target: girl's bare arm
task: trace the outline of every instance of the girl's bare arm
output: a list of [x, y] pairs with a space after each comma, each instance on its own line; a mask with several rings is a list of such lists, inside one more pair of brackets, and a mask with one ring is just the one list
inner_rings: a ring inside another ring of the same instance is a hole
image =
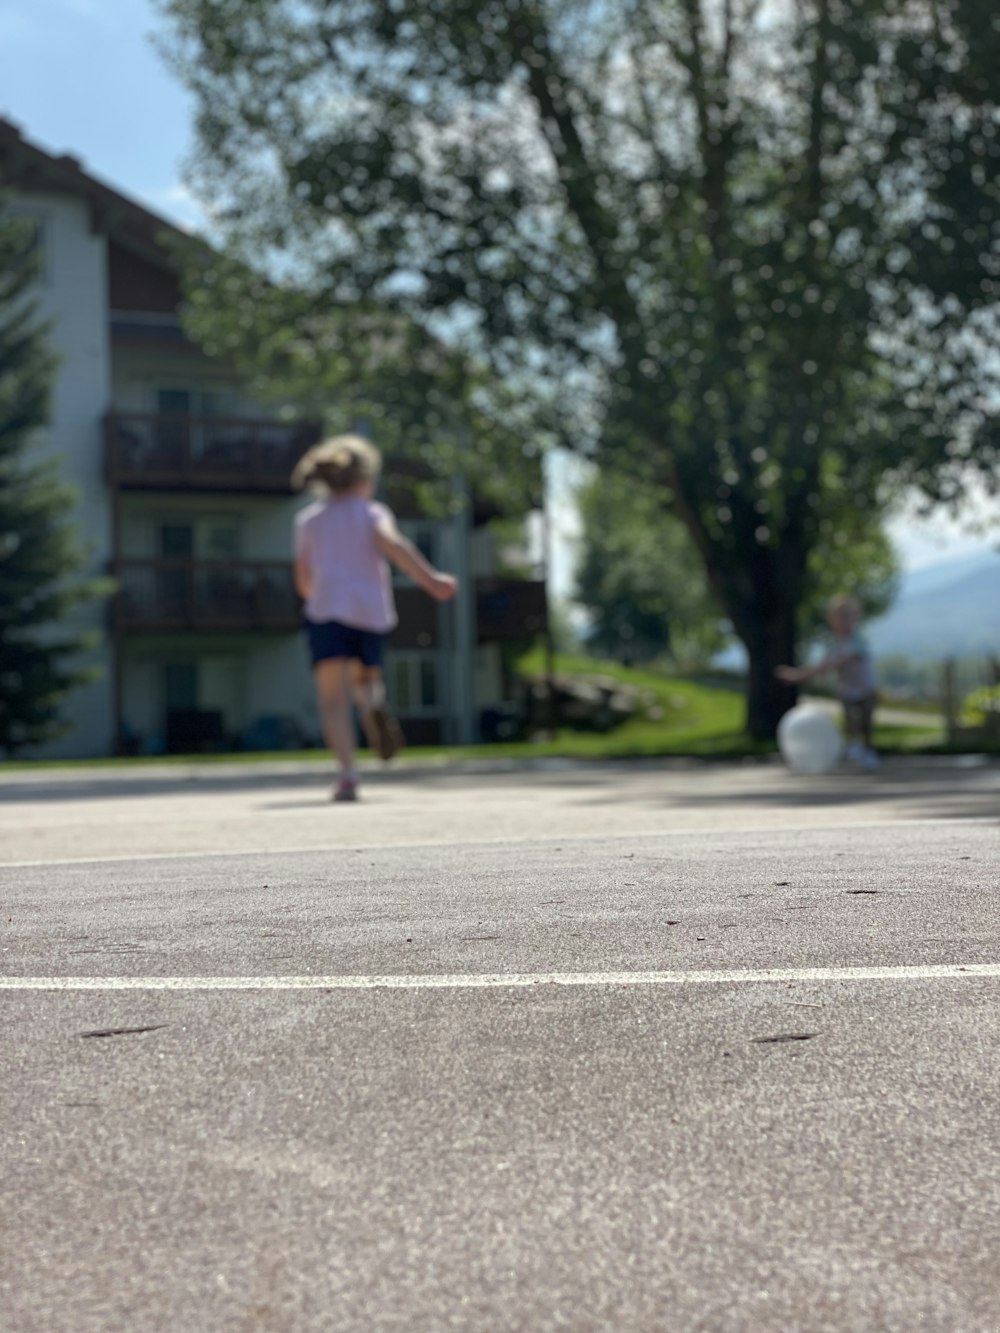
[[299, 555], [295, 560], [293, 576], [296, 592], [302, 600], [307, 600], [311, 594], [312, 588], [311, 571], [307, 562], [303, 556]]
[[457, 581], [453, 576], [439, 572], [427, 561], [413, 543], [406, 538], [388, 518], [382, 518], [376, 526], [376, 539], [381, 553], [404, 573], [413, 579], [424, 591], [437, 600], [444, 601], [452, 598], [457, 590]]
[[825, 656], [823, 660], [809, 667], [800, 667], [780, 666], [775, 669], [775, 674], [778, 678], [790, 683], [802, 683], [833, 671], [859, 655], [852, 647], [835, 648]]

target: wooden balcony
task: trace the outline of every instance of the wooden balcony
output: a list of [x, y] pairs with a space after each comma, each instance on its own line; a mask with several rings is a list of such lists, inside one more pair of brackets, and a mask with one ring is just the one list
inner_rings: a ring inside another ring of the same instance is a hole
[[247, 419], [158, 414], [110, 414], [105, 419], [106, 476], [110, 486], [124, 489], [169, 490], [272, 494], [287, 494], [291, 492], [290, 474], [303, 452], [320, 437], [318, 426], [301, 423], [288, 424]]
[[[292, 584], [290, 563], [281, 561], [194, 560], [181, 558], [120, 560], [113, 572], [120, 586], [113, 605], [113, 624], [117, 631], [163, 632], [179, 630], [293, 632], [301, 625], [300, 606]], [[476, 636], [479, 644], [531, 637], [544, 631], [547, 621], [544, 582], [511, 578], [492, 578], [476, 580]], [[394, 591], [400, 622], [388, 641], [391, 648], [430, 651], [440, 648], [439, 606], [416, 587], [399, 587]]]
[[498, 642], [530, 637], [543, 632], [547, 625], [547, 607], [546, 586], [544, 581], [513, 578], [493, 577], [476, 580], [476, 605], [477, 637], [479, 643]]
[[[475, 586], [476, 640], [480, 644], [528, 638], [543, 632], [547, 624], [546, 588], [543, 581], [512, 578], [491, 577], [477, 579]], [[441, 647], [438, 605], [418, 588], [404, 585], [394, 588], [399, 623], [389, 639], [390, 648], [429, 651]]]
[[393, 588], [398, 622], [388, 641], [389, 647], [399, 650], [413, 650], [430, 651], [438, 649], [441, 645], [439, 606], [418, 587], [404, 585]]
[[113, 572], [120, 587], [113, 604], [113, 628], [127, 632], [208, 631], [292, 632], [301, 624], [299, 604], [292, 582], [290, 563], [281, 561], [266, 562], [161, 558], [119, 561]]

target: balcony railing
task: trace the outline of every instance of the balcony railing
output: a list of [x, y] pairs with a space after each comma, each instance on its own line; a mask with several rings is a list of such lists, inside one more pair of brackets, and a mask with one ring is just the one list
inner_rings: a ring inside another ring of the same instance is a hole
[[177, 489], [239, 492], [289, 493], [291, 472], [304, 451], [320, 437], [317, 426], [303, 423], [288, 424], [248, 419], [162, 414], [109, 414], [105, 419], [107, 481], [113, 486], [135, 489]]
[[544, 581], [512, 578], [493, 577], [476, 580], [476, 602], [477, 636], [480, 643], [526, 638], [543, 632], [547, 624], [547, 610], [546, 587]]
[[[544, 581], [497, 577], [477, 578], [475, 586], [476, 640], [479, 644], [528, 638], [543, 632], [547, 624], [546, 588]], [[431, 650], [442, 646], [439, 631], [439, 608], [420, 589], [404, 585], [395, 588], [398, 624], [389, 641], [391, 648]]]
[[289, 562], [229, 561], [164, 558], [120, 561], [114, 571], [119, 587], [114, 603], [114, 625], [119, 630], [156, 632], [176, 630], [293, 632], [300, 623], [299, 603], [294, 590]]
[[439, 608], [420, 588], [409, 586], [398, 586], [393, 590], [398, 619], [396, 627], [391, 633], [389, 644], [392, 648], [403, 650], [417, 649], [427, 651], [438, 649], [441, 645]]
[[[114, 603], [114, 624], [118, 630], [141, 631], [200, 630], [209, 631], [242, 630], [289, 632], [301, 625], [300, 606], [292, 584], [290, 564], [280, 561], [197, 560], [181, 558], [119, 560], [114, 572], [120, 587]], [[497, 642], [534, 636], [546, 628], [546, 600], [544, 582], [509, 578], [484, 578], [476, 581], [476, 636], [479, 643]], [[441, 646], [437, 605], [417, 588], [396, 588], [399, 623], [389, 642], [395, 648], [432, 650]]]

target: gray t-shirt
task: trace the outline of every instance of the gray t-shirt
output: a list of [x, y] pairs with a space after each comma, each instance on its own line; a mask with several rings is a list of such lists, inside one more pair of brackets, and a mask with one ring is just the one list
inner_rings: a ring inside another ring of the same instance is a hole
[[856, 631], [847, 636], [837, 636], [831, 649], [824, 660], [826, 665], [837, 674], [837, 693], [840, 698], [852, 702], [867, 698], [876, 692], [876, 684], [873, 660], [868, 643], [860, 632]]

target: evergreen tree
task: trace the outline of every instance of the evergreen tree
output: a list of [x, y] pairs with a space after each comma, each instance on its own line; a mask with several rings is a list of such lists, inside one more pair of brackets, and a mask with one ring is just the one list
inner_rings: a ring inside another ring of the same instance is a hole
[[59, 717], [59, 706], [69, 691], [91, 675], [70, 661], [87, 643], [87, 636], [66, 628], [63, 618], [75, 605], [103, 590], [98, 583], [77, 578], [85, 557], [69, 519], [74, 495], [59, 479], [57, 461], [38, 458], [33, 451], [40, 431], [47, 422], [56, 361], [47, 344], [46, 331], [37, 316], [31, 293], [37, 267], [32, 223], [0, 214], [0, 749], [8, 754], [55, 737], [67, 729]]

